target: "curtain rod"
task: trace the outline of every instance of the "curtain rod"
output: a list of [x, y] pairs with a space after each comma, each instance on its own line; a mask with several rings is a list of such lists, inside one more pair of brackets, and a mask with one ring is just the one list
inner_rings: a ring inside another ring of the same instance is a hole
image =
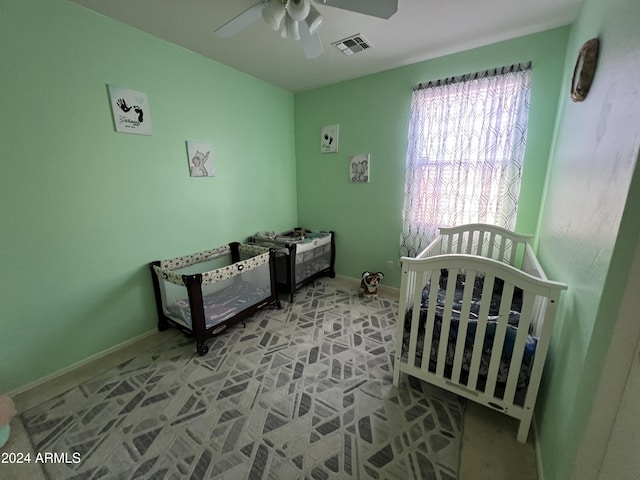
[[416, 84], [413, 88], [414, 91], [428, 88], [432, 88], [442, 86], [465, 82], [478, 79], [483, 78], [530, 70], [533, 62], [529, 61], [525, 63], [513, 64], [513, 65], [490, 69], [484, 71], [456, 76], [429, 82]]

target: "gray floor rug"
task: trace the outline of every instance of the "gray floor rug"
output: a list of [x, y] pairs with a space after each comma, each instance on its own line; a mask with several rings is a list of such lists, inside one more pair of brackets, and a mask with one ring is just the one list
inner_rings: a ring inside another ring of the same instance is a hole
[[457, 479], [462, 435], [463, 402], [456, 396], [404, 375], [399, 389], [392, 386], [393, 359], [397, 302], [382, 298], [364, 298], [357, 291], [318, 282], [297, 292], [294, 304], [284, 302], [282, 310], [265, 310], [210, 342], [210, 352], [202, 358], [196, 354], [193, 340], [179, 335], [106, 373], [22, 414], [23, 420], [36, 451], [66, 453], [71, 461], [73, 452], [79, 452], [80, 462], [50, 463], [43, 465], [51, 479], [316, 479]]

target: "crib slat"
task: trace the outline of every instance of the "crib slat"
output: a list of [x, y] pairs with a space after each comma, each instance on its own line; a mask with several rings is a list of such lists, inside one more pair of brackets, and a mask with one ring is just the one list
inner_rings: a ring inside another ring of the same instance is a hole
[[499, 256], [498, 260], [504, 262], [506, 254], [506, 248], [507, 238], [501, 235], [500, 239]]
[[502, 353], [505, 342], [506, 330], [513, 297], [514, 285], [506, 282], [504, 284], [500, 302], [499, 314], [492, 346], [486, 387], [485, 388], [485, 393], [495, 396], [495, 389], [501, 361]]
[[[409, 365], [414, 366], [416, 353], [417, 342], [419, 331], [419, 323], [421, 311], [422, 291], [422, 287], [413, 289], [412, 309], [410, 333], [410, 337], [408, 357], [408, 361]], [[418, 281], [415, 283], [418, 285], [425, 285], [426, 283], [427, 272], [423, 272], [422, 275], [417, 275], [417, 281], [421, 278], [422, 282]]]
[[469, 231], [467, 234], [467, 242], [465, 250], [466, 255], [467, 254], [471, 254], [472, 252], [473, 247], [474, 233], [473, 231]]
[[511, 266], [515, 266], [515, 261], [518, 249], [518, 243], [513, 241], [511, 241], [511, 247], [509, 263]]
[[411, 297], [411, 293], [415, 287], [415, 280], [416, 272], [408, 269], [406, 263], [403, 262], [402, 268], [401, 291], [400, 300], [396, 331], [396, 341], [394, 367], [393, 382], [394, 386], [398, 386], [402, 360], [405, 351], [404, 346], [404, 333], [406, 326], [407, 318]]
[[463, 234], [461, 233], [457, 233], [455, 234], [456, 242], [456, 252], [454, 253], [462, 253], [463, 239]]
[[428, 371], [430, 359], [431, 348], [433, 339], [433, 335], [435, 320], [435, 314], [437, 309], [437, 305], [439, 285], [439, 271], [431, 271], [426, 273], [430, 274], [429, 305], [427, 312], [427, 316], [425, 324], [424, 341], [422, 356], [421, 368], [425, 371]]
[[495, 232], [490, 232], [489, 236], [488, 247], [487, 258], [493, 258], [493, 252], [495, 244], [496, 239], [496, 235]]
[[405, 295], [404, 296], [404, 306], [406, 310], [411, 304], [413, 299], [412, 292], [414, 292], [416, 287], [416, 275], [417, 275], [415, 271], [408, 270], [406, 273], [403, 270], [403, 279], [406, 283], [406, 286], [404, 288]]
[[465, 278], [465, 283], [462, 301], [462, 305], [458, 329], [451, 380], [456, 384], [460, 384], [460, 377], [464, 355], [464, 350], [465, 346], [470, 314], [471, 302], [473, 295], [476, 273], [475, 271], [467, 271]]
[[532, 335], [539, 337], [541, 336], [541, 330], [542, 322], [544, 315], [546, 304], [546, 299], [541, 296], [537, 296], [534, 302], [532, 318]]
[[453, 249], [453, 234], [452, 236], [451, 234], [447, 236], [447, 239], [446, 252], [442, 252], [445, 253], [451, 253]]
[[436, 367], [436, 375], [443, 377], [446, 361], [446, 355], [448, 347], [454, 297], [457, 284], [458, 269], [450, 269], [448, 272], [448, 277], [444, 303], [440, 336], [438, 347], [438, 353]]
[[489, 274], [485, 275], [481, 299], [481, 306], [477, 323], [472, 355], [471, 365], [469, 374], [468, 387], [473, 390], [476, 390], [480, 363], [483, 351], [483, 347], [487, 324], [487, 320], [495, 279], [494, 275]]
[[520, 372], [522, 366], [524, 350], [532, 318], [534, 299], [535, 295], [525, 292], [523, 296], [523, 300], [516, 338], [510, 363], [509, 370], [504, 397], [504, 401], [513, 404], [514, 400]]
[[485, 232], [481, 230], [479, 231], [478, 232], [478, 241], [476, 251], [476, 255], [481, 256], [483, 255], [484, 242]]

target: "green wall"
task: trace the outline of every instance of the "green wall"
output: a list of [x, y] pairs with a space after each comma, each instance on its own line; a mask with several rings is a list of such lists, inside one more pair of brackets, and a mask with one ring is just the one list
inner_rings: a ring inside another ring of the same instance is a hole
[[[537, 423], [544, 480], [564, 480], [570, 478], [578, 448], [590, 414], [597, 385], [611, 337], [634, 250], [640, 235], [640, 217], [637, 209], [640, 196], [640, 174], [637, 170], [640, 116], [640, 98], [638, 86], [640, 32], [637, 27], [640, 17], [640, 3], [634, 0], [585, 0], [580, 16], [572, 28], [567, 53], [563, 94], [559, 106], [560, 112], [548, 183], [539, 231], [539, 255], [544, 267], [551, 276], [567, 283], [570, 289], [563, 294], [537, 410]], [[597, 71], [590, 93], [583, 103], [574, 103], [569, 100], [568, 88], [578, 52], [583, 43], [593, 37], [599, 37], [601, 47]]]
[[[535, 233], [546, 174], [569, 28], [565, 27], [443, 57], [302, 93], [295, 94], [295, 125], [299, 224], [308, 228], [336, 230], [337, 274], [358, 278], [364, 270], [379, 270], [385, 273], [384, 285], [399, 287], [400, 271], [398, 263], [408, 126], [412, 88], [416, 83], [532, 60], [533, 72], [528, 143], [524, 166], [522, 187], [516, 229], [525, 233]], [[371, 153], [370, 183], [352, 185], [348, 180], [348, 156], [362, 153]], [[319, 154], [320, 131], [323, 126], [339, 124], [339, 153]], [[394, 261], [392, 272], [385, 267], [388, 260]]]
[[[2, 326], [0, 330], [0, 392], [7, 392], [155, 328], [155, 316], [150, 276], [146, 264], [152, 260], [187, 254], [245, 238], [259, 230], [289, 228], [297, 222], [294, 148], [293, 95], [222, 65], [63, 0], [1, 0], [0, 5], [0, 158], [0, 243]], [[153, 136], [115, 133], [106, 88], [107, 83], [147, 92], [152, 119]], [[189, 177], [185, 140], [209, 141], [213, 144], [216, 178]]]

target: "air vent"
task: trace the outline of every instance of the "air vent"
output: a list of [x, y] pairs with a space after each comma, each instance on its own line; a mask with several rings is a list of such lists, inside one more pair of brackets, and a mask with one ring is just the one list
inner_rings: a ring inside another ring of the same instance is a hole
[[333, 42], [332, 45], [335, 45], [343, 54], [347, 55], [351, 55], [371, 48], [371, 43], [366, 40], [362, 35], [357, 34], [344, 39], [337, 42]]

